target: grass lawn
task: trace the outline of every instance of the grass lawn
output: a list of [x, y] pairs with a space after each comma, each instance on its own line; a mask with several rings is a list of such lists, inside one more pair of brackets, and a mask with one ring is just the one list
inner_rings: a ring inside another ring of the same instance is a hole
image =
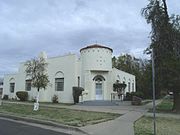
[[158, 112], [172, 112], [173, 104], [173, 100], [171, 99], [163, 99], [163, 101], [158, 105], [156, 109], [157, 109]]
[[[167, 98], [163, 99], [163, 100], [160, 104], [156, 106], [156, 112], [159, 113], [173, 113], [172, 109], [173, 107], [173, 100], [168, 98], [166, 99]], [[152, 109], [150, 109], [149, 112], [152, 112]]]
[[[180, 135], [180, 119], [166, 118], [162, 118], [158, 117], [156, 123], [157, 121], [157, 135]], [[142, 118], [135, 122], [135, 135], [153, 135], [153, 121], [152, 117], [142, 117]]]
[[33, 112], [33, 107], [32, 105], [28, 105], [12, 104], [4, 103], [3, 106], [0, 106], [0, 112], [8, 114], [6, 113], [12, 114], [17, 116], [21, 116], [31, 118], [41, 119], [44, 120], [48, 120], [56, 122], [67, 125], [76, 126], [83, 126], [91, 124], [94, 124], [110, 120], [114, 119], [120, 116], [119, 114], [103, 113], [95, 112], [81, 111], [69, 109], [61, 108], [54, 108], [44, 107], [40, 107], [40, 110], [36, 112], [34, 110]]
[[[39, 102], [42, 106], [43, 104], [48, 105], [53, 105], [66, 106], [70, 106], [75, 104], [71, 103], [59, 103], [45, 102]], [[12, 100], [4, 100], [5, 103], [6, 101], [8, 102], [12, 102], [19, 103], [17, 102], [22, 103], [29, 103], [33, 104], [36, 102], [32, 101], [26, 101]]]
[[143, 100], [142, 103], [142, 105], [145, 105], [153, 101], [151, 100]]

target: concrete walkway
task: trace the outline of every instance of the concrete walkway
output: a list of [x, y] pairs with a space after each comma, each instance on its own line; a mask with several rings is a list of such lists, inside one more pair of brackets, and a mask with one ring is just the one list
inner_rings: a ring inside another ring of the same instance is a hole
[[[94, 125], [86, 126], [79, 129], [81, 129], [86, 132], [90, 134], [91, 135], [134, 135], [134, 122], [140, 118], [147, 113], [148, 109], [151, 108], [152, 108], [152, 103], [149, 103], [149, 104], [142, 106], [141, 105], [141, 109], [139, 108], [140, 106], [136, 106], [136, 110], [135, 108], [134, 111], [131, 111], [131, 109], [134, 108], [134, 106], [131, 106], [132, 108], [129, 108], [130, 110], [126, 112], [125, 114], [118, 118], [114, 120], [102, 123], [101, 123]], [[158, 104], [162, 101], [158, 100], [157, 99], [156, 104]]]
[[102, 123], [101, 123], [94, 125], [87, 126], [80, 128], [82, 130], [90, 134], [91, 135], [134, 135], [134, 121], [135, 121], [144, 115], [145, 114], [141, 112], [137, 112], [131, 111], [133, 112], [129, 112], [120, 117], [115, 120], [110, 121]]

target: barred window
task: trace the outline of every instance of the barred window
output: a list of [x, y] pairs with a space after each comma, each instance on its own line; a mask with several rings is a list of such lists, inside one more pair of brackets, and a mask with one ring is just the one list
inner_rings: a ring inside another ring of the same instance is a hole
[[128, 90], [130, 93], [130, 82], [128, 82]]
[[26, 91], [31, 91], [31, 80], [26, 80], [26, 82], [25, 87]]
[[10, 83], [10, 92], [13, 93], [14, 93], [15, 85], [15, 83]]
[[134, 81], [132, 84], [132, 91], [134, 91]]
[[55, 91], [64, 91], [64, 78], [55, 78]]

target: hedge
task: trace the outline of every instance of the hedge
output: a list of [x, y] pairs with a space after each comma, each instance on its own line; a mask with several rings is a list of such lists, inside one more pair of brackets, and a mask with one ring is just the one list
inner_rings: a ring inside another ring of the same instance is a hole
[[16, 93], [17, 97], [21, 100], [19, 101], [26, 101], [28, 98], [28, 92], [24, 91], [19, 91], [17, 92]]

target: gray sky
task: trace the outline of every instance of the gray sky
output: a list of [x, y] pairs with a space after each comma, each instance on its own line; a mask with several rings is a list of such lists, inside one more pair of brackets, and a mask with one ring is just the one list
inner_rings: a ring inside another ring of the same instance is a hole
[[[46, 51], [49, 57], [63, 55], [69, 52], [79, 54], [79, 49], [90, 44], [97, 43], [111, 47], [114, 51], [113, 55], [118, 55], [122, 53], [130, 53], [138, 57], [145, 57], [143, 54], [143, 50], [149, 45], [150, 41], [148, 38], [150, 30], [150, 26], [147, 25], [145, 19], [140, 15], [141, 8], [147, 6], [148, 0], [0, 0], [0, 47], [0, 76], [18, 71], [19, 62], [25, 61], [38, 55], [39, 52]], [[180, 14], [180, 9], [178, 6], [180, 0], [168, 0], [169, 13]]]

